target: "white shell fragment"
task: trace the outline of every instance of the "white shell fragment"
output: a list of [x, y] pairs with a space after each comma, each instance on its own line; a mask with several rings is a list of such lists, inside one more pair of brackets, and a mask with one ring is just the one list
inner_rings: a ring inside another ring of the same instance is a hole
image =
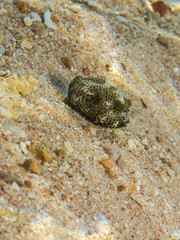
[[54, 24], [53, 23], [51, 20], [51, 14], [50, 10], [47, 10], [44, 14], [44, 24], [50, 28], [55, 29], [57, 29], [57, 26]]

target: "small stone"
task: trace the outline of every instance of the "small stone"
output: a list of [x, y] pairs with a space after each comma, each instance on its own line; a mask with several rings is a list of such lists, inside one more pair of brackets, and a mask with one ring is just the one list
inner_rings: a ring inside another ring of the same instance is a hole
[[6, 14], [7, 13], [7, 9], [2, 7], [0, 10], [2, 14]]
[[56, 23], [59, 23], [60, 20], [56, 15], [52, 14], [51, 16], [51, 20]]
[[32, 182], [28, 180], [27, 180], [24, 182], [25, 184], [28, 188], [32, 188]]
[[38, 25], [40, 24], [33, 23], [31, 26], [31, 30], [36, 33], [36, 34], [41, 35], [43, 34], [45, 29], [43, 28], [45, 27]]
[[26, 143], [24, 142], [20, 142], [20, 149], [21, 149], [23, 153], [27, 154], [28, 152], [27, 148], [26, 147]]
[[64, 57], [63, 59], [62, 57], [62, 62], [67, 68], [71, 69], [72, 65], [73, 65], [72, 60], [70, 57]]
[[9, 32], [7, 32], [4, 37], [6, 41], [11, 41], [13, 38], [13, 34]]
[[51, 161], [52, 157], [52, 156], [49, 151], [50, 150], [46, 149], [40, 148], [41, 149], [36, 149], [36, 153], [37, 157], [43, 161], [43, 162], [47, 162]]
[[155, 142], [155, 136], [153, 134], [149, 134], [147, 137], [147, 138], [151, 143]]
[[31, 12], [31, 17], [32, 21], [42, 21], [42, 20], [39, 14], [35, 12]]
[[62, 200], [65, 201], [68, 197], [68, 195], [66, 194], [61, 194]]
[[116, 129], [113, 130], [113, 131], [115, 135], [119, 138], [122, 138], [125, 134], [126, 133], [122, 130], [118, 128]]
[[52, 32], [49, 32], [49, 36], [52, 37], [54, 36], [54, 32], [50, 31]]
[[5, 48], [4, 47], [0, 47], [0, 55], [3, 55], [5, 52]]
[[81, 12], [79, 11], [82, 9], [80, 5], [76, 4], [72, 4], [74, 5], [69, 5], [68, 8], [70, 10], [75, 13]]
[[35, 193], [30, 191], [28, 193], [28, 197], [32, 199], [36, 198], [35, 197]]
[[142, 175], [139, 171], [135, 171], [134, 173], [134, 177], [137, 179], [141, 178]]
[[138, 189], [137, 184], [135, 183], [130, 183], [132, 184], [128, 184], [130, 185], [128, 186], [130, 194], [131, 194], [135, 193]]
[[19, 2], [17, 5], [18, 8], [21, 13], [26, 13], [28, 10], [27, 4], [24, 2]]
[[165, 15], [167, 12], [171, 12], [171, 7], [165, 3], [165, 1], [160, 0], [158, 1], [154, 1], [151, 3], [152, 9], [153, 7], [154, 12], [158, 12], [159, 13], [161, 17]]
[[166, 173], [167, 171], [168, 176], [173, 177], [175, 177], [175, 174], [173, 170], [168, 168], [167, 167]]
[[74, 151], [73, 147], [72, 147], [70, 142], [66, 141], [64, 144], [65, 148], [66, 149], [68, 153], [72, 153]]
[[9, 57], [12, 57], [13, 55], [13, 54], [12, 50], [8, 49], [5, 50], [5, 55]]
[[16, 33], [14, 36], [17, 42], [21, 41], [24, 37], [24, 34], [20, 32], [21, 33]]
[[99, 162], [106, 168], [110, 170], [113, 168], [113, 161], [110, 157], [109, 159], [106, 159]]
[[161, 136], [156, 136], [157, 143], [158, 142], [160, 143], [163, 142], [163, 137]]
[[91, 73], [88, 67], [84, 67], [86, 68], [83, 68], [83, 72], [85, 76], [90, 76], [91, 74]]
[[1, 31], [0, 33], [0, 45], [3, 41], [4, 39], [4, 35]]
[[116, 160], [120, 159], [121, 155], [120, 149], [118, 145], [119, 144], [114, 144], [109, 152], [110, 159], [111, 158], [113, 159], [111, 160], [118, 161]]
[[141, 142], [142, 142], [143, 145], [147, 146], [149, 142], [148, 141], [147, 137], [146, 137], [144, 138], [143, 138]]
[[30, 144], [32, 143], [28, 140], [24, 142], [26, 143], [25, 144], [28, 146], [32, 145]]
[[33, 22], [31, 18], [27, 16], [26, 17], [25, 16], [23, 20], [26, 27], [27, 25], [28, 27], [32, 25]]
[[108, 173], [110, 177], [115, 177], [116, 176], [116, 172], [114, 168], [110, 169]]
[[32, 40], [28, 38], [24, 39], [21, 43], [21, 48], [31, 49], [33, 46], [33, 42], [34, 44], [33, 40]]
[[91, 124], [90, 123], [84, 126], [83, 125], [83, 129], [86, 131], [89, 131], [91, 127]]
[[124, 169], [126, 164], [124, 160], [120, 159], [118, 159], [117, 162], [118, 167], [122, 170]]
[[176, 67], [173, 69], [175, 73], [179, 72], [179, 67]]
[[124, 191], [126, 187], [123, 185], [121, 185], [117, 187], [117, 189], [119, 192], [123, 192]]
[[131, 150], [134, 149], [134, 151], [137, 147], [136, 146], [136, 138], [135, 140], [131, 139], [129, 139], [128, 142], [128, 146]]
[[66, 153], [65, 149], [57, 149], [55, 152], [55, 154], [59, 157], [61, 157], [65, 155]]
[[17, 183], [15, 182], [12, 183], [12, 188], [17, 191], [21, 190], [20, 189]]
[[17, 41], [22, 40], [24, 36], [24, 34], [20, 32], [18, 34], [17, 32], [14, 36]]
[[24, 161], [23, 166], [24, 168], [33, 173], [34, 173], [38, 174], [39, 172], [39, 167], [36, 159], [28, 159]]

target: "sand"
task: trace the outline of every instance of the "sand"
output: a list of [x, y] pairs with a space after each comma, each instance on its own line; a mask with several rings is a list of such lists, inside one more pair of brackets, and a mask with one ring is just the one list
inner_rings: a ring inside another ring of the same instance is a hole
[[[148, 7], [149, 1], [116, 0], [78, 1], [57, 0], [45, 1], [25, 1], [17, 2], [8, 0], [0, 3], [0, 72], [0, 195], [0, 229], [1, 239], [59, 239], [94, 240], [164, 239], [179, 240], [180, 236], [179, 198], [180, 194], [179, 149], [179, 122], [180, 116], [178, 99], [180, 74], [180, 17], [179, 12], [167, 12], [162, 18], [159, 13], [152, 13]], [[91, 123], [68, 105], [66, 98], [69, 84], [74, 77], [79, 75], [103, 77], [120, 87], [131, 100], [132, 104], [129, 113], [130, 122], [126, 127], [119, 129], [107, 129]]]

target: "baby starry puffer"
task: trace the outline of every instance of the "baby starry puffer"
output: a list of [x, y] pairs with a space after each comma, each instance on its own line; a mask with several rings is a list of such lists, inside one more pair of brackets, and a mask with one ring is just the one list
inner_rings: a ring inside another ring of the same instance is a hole
[[72, 81], [69, 86], [68, 96], [68, 100], [72, 106], [74, 108], [82, 114], [86, 116], [91, 121], [104, 127], [118, 128], [124, 126], [126, 126], [129, 121], [127, 114], [129, 108], [131, 104], [131, 102], [128, 97], [126, 97], [122, 91], [116, 86], [104, 79], [93, 77], [88, 77], [76, 76]]

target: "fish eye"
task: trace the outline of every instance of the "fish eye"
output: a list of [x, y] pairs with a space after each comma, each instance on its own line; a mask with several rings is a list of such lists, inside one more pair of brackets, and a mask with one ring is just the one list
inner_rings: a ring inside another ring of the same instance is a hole
[[123, 110], [124, 106], [125, 105], [120, 102], [115, 102], [114, 105], [114, 109], [119, 110], [117, 111]]

